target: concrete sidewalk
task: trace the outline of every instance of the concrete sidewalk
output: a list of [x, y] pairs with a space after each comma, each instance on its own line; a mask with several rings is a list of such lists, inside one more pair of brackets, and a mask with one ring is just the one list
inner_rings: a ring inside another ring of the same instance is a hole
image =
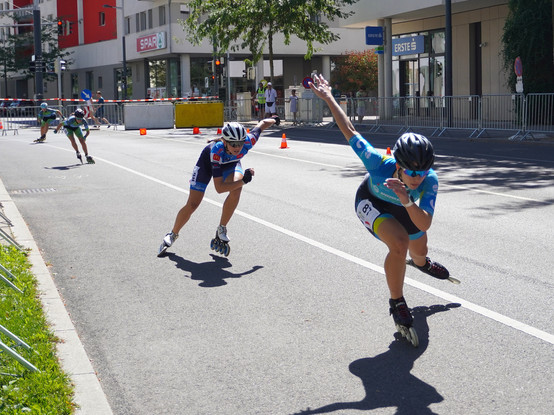
[[2, 213], [11, 221], [13, 226], [9, 226], [0, 216], [0, 228], [13, 237], [17, 243], [30, 250], [28, 256], [29, 260], [32, 265], [31, 271], [37, 279], [41, 302], [52, 331], [61, 340], [57, 345], [58, 356], [62, 364], [63, 370], [71, 377], [75, 391], [74, 401], [78, 407], [74, 414], [81, 415], [112, 415], [113, 413], [90, 361], [82, 344], [41, 254], [26, 224], [0, 178], [0, 200]]

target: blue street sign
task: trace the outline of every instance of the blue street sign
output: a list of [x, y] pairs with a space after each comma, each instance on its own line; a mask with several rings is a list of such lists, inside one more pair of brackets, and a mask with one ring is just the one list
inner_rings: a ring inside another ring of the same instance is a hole
[[405, 55], [419, 54], [425, 52], [424, 43], [424, 38], [423, 34], [418, 36], [414, 36], [394, 39], [392, 41], [392, 53], [394, 56]]
[[80, 95], [83, 100], [87, 101], [91, 99], [92, 97], [92, 93], [91, 91], [87, 89], [83, 89]]
[[365, 37], [366, 45], [383, 45], [383, 27], [378, 26], [372, 27], [374, 26], [366, 26], [365, 29]]

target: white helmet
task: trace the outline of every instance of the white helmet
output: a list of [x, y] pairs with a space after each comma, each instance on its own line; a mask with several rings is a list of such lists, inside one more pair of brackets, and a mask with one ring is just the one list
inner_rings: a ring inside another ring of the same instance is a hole
[[247, 134], [246, 130], [243, 125], [237, 122], [230, 122], [224, 127], [222, 131], [222, 135], [224, 140], [230, 142], [244, 142]]

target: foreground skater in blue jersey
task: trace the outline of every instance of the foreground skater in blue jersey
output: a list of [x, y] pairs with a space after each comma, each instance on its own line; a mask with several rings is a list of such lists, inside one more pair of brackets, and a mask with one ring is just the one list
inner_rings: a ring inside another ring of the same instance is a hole
[[229, 240], [226, 227], [239, 203], [242, 187], [251, 181], [255, 171], [251, 169], [242, 170], [241, 160], [257, 142], [262, 131], [274, 124], [279, 124], [279, 117], [263, 119], [248, 133], [242, 124], [235, 122], [228, 123], [222, 130], [222, 137], [211, 141], [203, 150], [194, 169], [190, 183], [190, 191], [188, 199], [185, 205], [178, 213], [172, 230], [164, 236], [158, 252], [158, 257], [164, 256], [166, 251], [176, 240], [182, 227], [186, 224], [203, 199], [206, 189], [213, 176], [215, 189], [219, 193], [229, 193], [223, 205], [220, 221], [214, 238], [211, 242], [212, 249], [226, 256], [230, 254]]
[[[315, 84], [310, 85], [315, 94], [327, 103], [338, 126], [354, 151], [362, 161], [368, 172], [358, 189], [355, 200], [355, 207], [358, 218], [373, 235], [387, 245], [389, 251], [385, 259], [384, 267], [390, 295], [390, 311], [399, 332], [411, 342], [414, 346], [418, 346], [417, 334], [412, 326], [413, 319], [403, 295], [403, 287], [407, 263], [436, 278], [446, 279], [450, 276], [448, 270], [440, 264], [432, 261], [427, 257], [427, 230], [431, 227], [438, 187], [438, 178], [432, 167], [435, 157], [432, 145], [426, 137], [418, 134], [408, 133], [401, 136], [394, 146], [393, 157], [381, 155], [374, 147], [355, 130], [352, 124], [333, 97], [328, 82], [321, 76], [315, 75]], [[406, 261], [409, 252], [411, 259]]]

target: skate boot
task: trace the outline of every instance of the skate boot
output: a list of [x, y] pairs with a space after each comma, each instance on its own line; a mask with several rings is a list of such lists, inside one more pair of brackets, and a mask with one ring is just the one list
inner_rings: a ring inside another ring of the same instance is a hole
[[230, 248], [229, 244], [228, 244], [230, 240], [227, 236], [227, 231], [226, 226], [219, 225], [217, 229], [215, 238], [211, 240], [210, 247], [211, 249], [226, 256], [228, 256], [230, 252]]
[[175, 241], [178, 237], [179, 235], [174, 233], [171, 231], [164, 236], [162, 243], [160, 246], [159, 251], [157, 257], [161, 257], [165, 255], [166, 251]]
[[406, 260], [406, 264], [412, 266], [429, 275], [435, 278], [443, 280], [448, 280], [454, 284], [458, 284], [461, 282], [455, 278], [451, 277], [448, 270], [441, 264], [436, 262], [431, 261], [429, 257], [426, 257], [426, 261], [425, 265], [421, 266], [416, 265], [412, 259]]
[[82, 164], [83, 164], [83, 160], [81, 155], [78, 151], [76, 154], [76, 155], [78, 159], [79, 159]]
[[417, 347], [419, 343], [417, 334], [415, 330], [412, 326], [413, 322], [413, 318], [403, 296], [396, 300], [390, 299], [389, 302], [390, 307], [389, 311], [393, 318], [397, 329], [401, 336], [405, 338], [415, 347]]
[[45, 141], [46, 137], [47, 136], [43, 135], [41, 137], [33, 141], [36, 143], [41, 143]]
[[93, 156], [87, 155], [86, 156], [86, 160], [88, 164], [95, 164], [95, 162], [93, 158], [91, 157]]

